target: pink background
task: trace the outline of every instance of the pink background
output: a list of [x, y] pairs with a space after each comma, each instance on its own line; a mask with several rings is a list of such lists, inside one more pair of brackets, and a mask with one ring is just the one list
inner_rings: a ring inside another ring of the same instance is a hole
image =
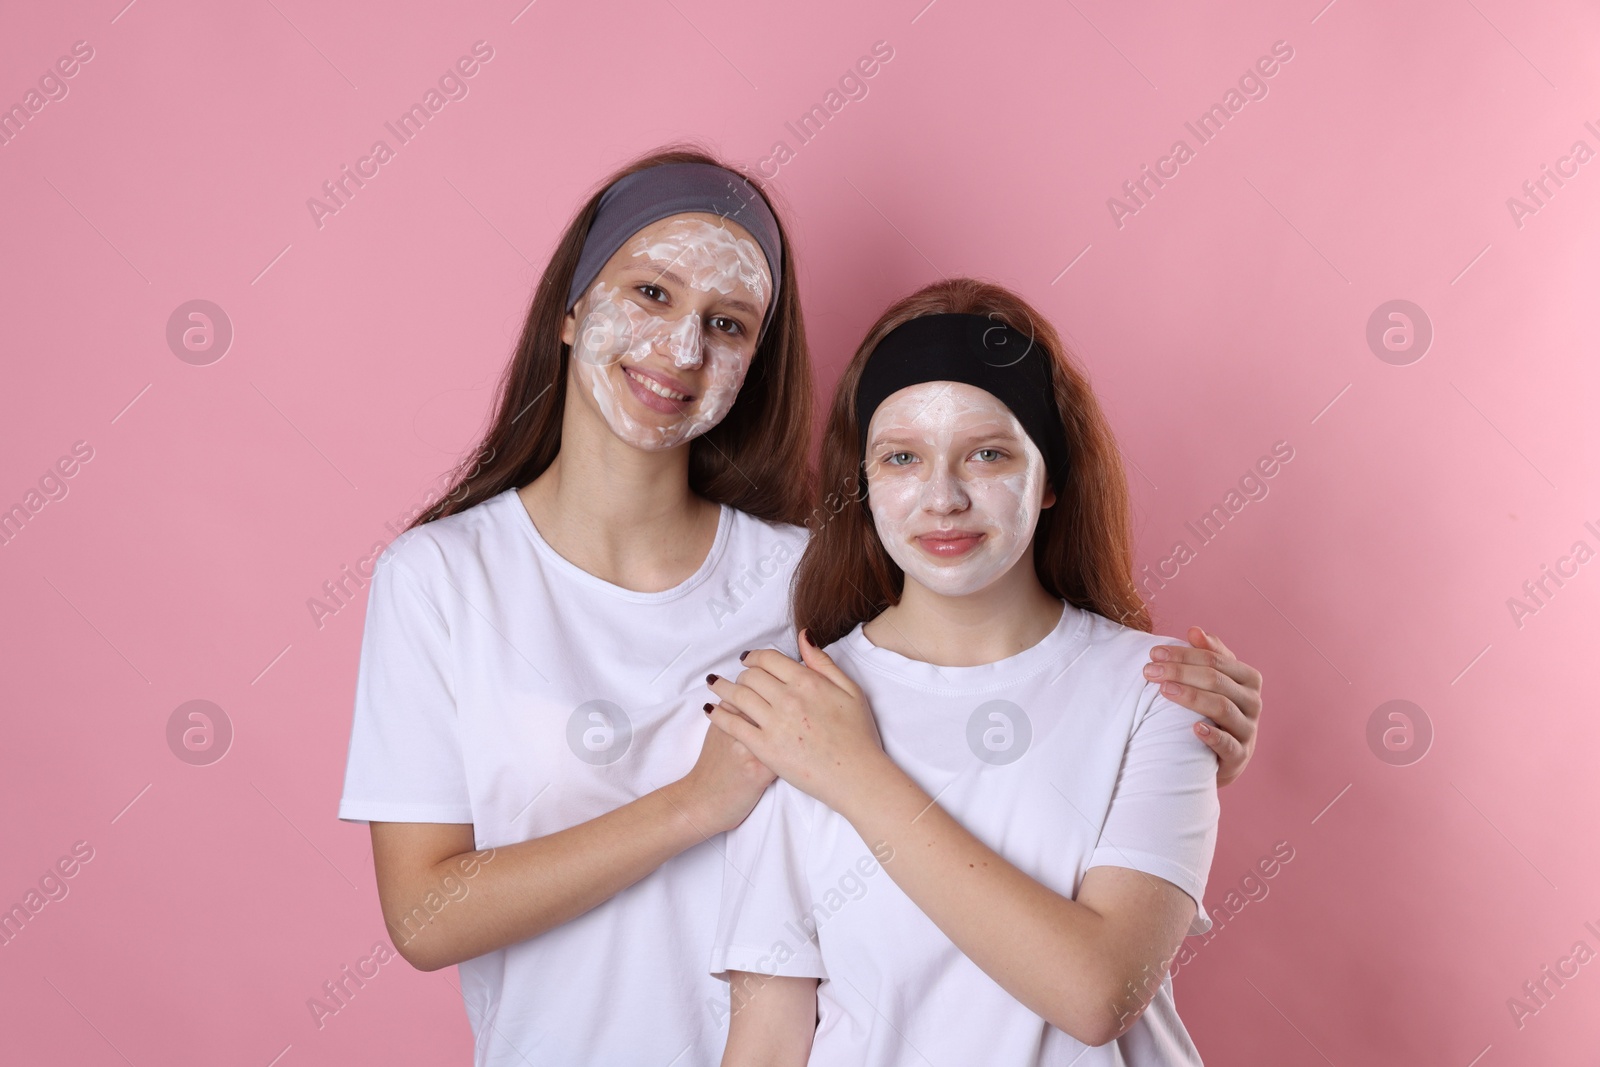
[[[336, 821], [365, 596], [317, 626], [306, 603], [437, 489], [437, 478], [474, 443], [542, 262], [571, 212], [604, 172], [651, 145], [691, 136], [754, 168], [783, 140], [793, 152], [774, 181], [795, 233], [807, 317], [825, 389], [880, 309], [941, 273], [983, 275], [1020, 289], [1077, 343], [1129, 457], [1142, 565], [1196, 549], [1152, 602], [1162, 631], [1207, 624], [1268, 676], [1261, 751], [1241, 783], [1228, 788], [1208, 899], [1212, 909], [1282, 840], [1295, 854], [1178, 974], [1178, 1007], [1213, 1064], [1565, 1064], [1600, 1049], [1600, 962], [1582, 967], [1540, 1007], [1521, 987], [1600, 931], [1593, 688], [1576, 680], [1599, 632], [1600, 562], [1589, 561], [1519, 624], [1506, 602], [1581, 540], [1600, 550], [1594, 316], [1600, 272], [1600, 161], [1590, 162], [1520, 225], [1505, 202], [1600, 127], [1600, 14], [1585, 4], [1236, 2], [1129, 12], [1123, 4], [728, 3], [368, 5], [358, 13], [300, 0], [225, 5], [116, 0], [19, 8], [0, 35], [0, 105], [10, 105], [81, 39], [94, 55], [0, 152], [5, 392], [0, 401], [0, 508], [19, 503], [79, 440], [94, 454], [0, 551], [7, 656], [0, 906], [16, 904], [80, 840], [94, 856], [0, 953], [1, 1059], [79, 1064], [468, 1063], [471, 1040], [453, 969], [426, 975], [394, 961], [318, 1029], [306, 1002], [383, 938], [366, 828]], [[375, 140], [479, 39], [494, 58], [320, 230], [305, 203]], [[1277, 40], [1294, 50], [1255, 99], [1119, 229], [1106, 202], [1157, 158]], [[168, 316], [196, 297], [221, 305], [236, 333], [223, 359], [201, 367], [178, 359], [165, 341]], [[221, 706], [236, 733], [224, 760], [191, 766], [168, 749], [168, 717], [195, 698]], [[1423, 359], [1393, 366], [1367, 346], [1367, 318], [1393, 298], [1420, 304], [1435, 332]], [[1435, 734], [1420, 762], [1386, 763], [1366, 739], [1374, 709], [1399, 698], [1421, 707]], [[1203, 548], [1188, 528], [1281, 440], [1295, 457]], [[894, 55], [808, 144], [786, 129], [881, 40]], [[1513, 1021], [1512, 996], [1541, 1009]]]

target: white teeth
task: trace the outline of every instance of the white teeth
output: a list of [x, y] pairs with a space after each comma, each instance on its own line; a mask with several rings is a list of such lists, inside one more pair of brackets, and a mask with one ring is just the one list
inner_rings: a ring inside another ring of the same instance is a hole
[[653, 379], [630, 371], [626, 371], [633, 380], [638, 382], [657, 395], [671, 400], [684, 401], [689, 399], [688, 395], [679, 393], [669, 389]]

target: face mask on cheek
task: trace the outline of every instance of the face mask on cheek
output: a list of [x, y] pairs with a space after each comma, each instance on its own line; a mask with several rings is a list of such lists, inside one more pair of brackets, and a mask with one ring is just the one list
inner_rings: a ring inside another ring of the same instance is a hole
[[743, 384], [747, 368], [745, 356], [737, 347], [713, 340], [707, 347], [706, 369], [703, 374], [704, 391], [692, 416], [688, 421], [693, 426], [685, 439], [704, 433], [720, 423], [730, 410]]
[[[649, 451], [669, 449], [710, 430], [727, 414], [741, 386], [746, 368], [744, 355], [735, 347], [706, 333], [697, 312], [669, 322], [624, 297], [619, 289], [598, 282], [585, 298], [587, 307], [572, 348], [573, 373], [594, 399], [603, 418], [618, 437], [640, 449]], [[706, 364], [700, 378], [702, 394], [692, 400], [682, 417], [665, 424], [643, 421], [631, 414], [624, 391], [629, 389], [622, 367], [643, 362], [655, 351], [663, 352], [680, 370]]]
[[[870, 440], [889, 433], [908, 440], [919, 461], [899, 466], [877, 461], [887, 449], [874, 448], [869, 466], [869, 505], [877, 532], [888, 554], [910, 579], [941, 596], [967, 596], [989, 587], [1017, 564], [1030, 545], [1042, 508], [1045, 471], [1044, 457], [1012, 412], [993, 395], [969, 385], [940, 382], [921, 384], [895, 394], [873, 414]], [[978, 424], [1008, 425], [1026, 459], [1025, 465], [1008, 464], [1009, 473], [984, 473], [984, 463], [955, 450], [956, 438]]]

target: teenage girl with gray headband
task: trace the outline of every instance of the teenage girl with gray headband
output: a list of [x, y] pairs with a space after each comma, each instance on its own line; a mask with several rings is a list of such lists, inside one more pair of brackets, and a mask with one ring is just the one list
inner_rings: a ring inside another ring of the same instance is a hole
[[[458, 964], [479, 1066], [531, 1063], [703, 1066], [718, 1062], [727, 1025], [727, 987], [706, 974], [723, 875], [722, 842], [774, 781], [771, 771], [700, 712], [706, 676], [734, 672], [742, 649], [796, 649], [788, 596], [812, 504], [807, 462], [812, 388], [792, 251], [782, 225], [759, 186], [697, 150], [651, 154], [615, 175], [577, 211], [539, 282], [489, 430], [443, 500], [383, 553], [372, 580], [340, 818], [370, 822], [380, 905], [397, 950], [424, 971]], [[1253, 748], [1260, 678], [1212, 639], [1195, 636], [1205, 648], [1181, 649], [1167, 664], [1181, 701], [1214, 716], [1224, 776], [1237, 775]]]

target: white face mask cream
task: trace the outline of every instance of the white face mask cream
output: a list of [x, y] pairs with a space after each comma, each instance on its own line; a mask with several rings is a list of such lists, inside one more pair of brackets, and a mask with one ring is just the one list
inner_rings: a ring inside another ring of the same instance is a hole
[[[574, 309], [577, 326], [572, 351], [574, 376], [589, 391], [613, 433], [645, 451], [669, 449], [711, 429], [728, 413], [744, 379], [770, 288], [770, 271], [756, 242], [699, 218], [676, 215], [644, 229], [616, 254]], [[748, 306], [746, 325], [730, 331], [734, 318], [720, 314], [703, 317], [697, 307], [714, 305], [720, 299]], [[649, 285], [672, 299], [658, 301], [640, 291]], [[692, 307], [668, 319], [656, 311], [674, 311], [672, 304]]]
[[943, 381], [922, 383], [899, 390], [883, 402], [870, 419], [866, 461], [870, 511], [885, 550], [910, 579], [941, 596], [958, 597], [982, 591], [1008, 572], [1029, 548], [1042, 508], [1046, 482], [1044, 457], [1011, 410], [991, 393], [967, 384]]

